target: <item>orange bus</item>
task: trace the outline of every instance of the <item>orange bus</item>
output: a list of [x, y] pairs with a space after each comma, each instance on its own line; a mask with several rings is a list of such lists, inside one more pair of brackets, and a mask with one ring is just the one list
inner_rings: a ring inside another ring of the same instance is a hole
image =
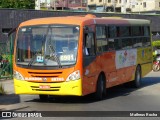
[[38, 94], [41, 100], [47, 99], [49, 95], [57, 95], [61, 96], [65, 95], [78, 96], [83, 96], [88, 94], [95, 93], [96, 98], [100, 100], [106, 95], [106, 88], [129, 82], [135, 87], [139, 87], [141, 82], [141, 78], [151, 71], [152, 67], [152, 53], [150, 27], [150, 21], [138, 19], [127, 19], [110, 17], [102, 18], [98, 18], [91, 14], [84, 16], [78, 16], [56, 17], [32, 19], [24, 22], [19, 25], [15, 41], [14, 54], [14, 85], [16, 94]]

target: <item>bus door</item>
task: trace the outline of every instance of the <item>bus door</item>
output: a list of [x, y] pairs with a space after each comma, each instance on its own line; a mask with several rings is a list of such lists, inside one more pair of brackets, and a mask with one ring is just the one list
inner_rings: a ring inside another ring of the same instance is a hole
[[90, 93], [94, 92], [95, 88], [94, 87], [96, 83], [97, 73], [96, 59], [95, 48], [95, 36], [94, 32], [86, 32], [84, 33], [83, 46], [83, 66], [84, 70], [83, 75], [84, 73], [83, 82], [83, 93], [84, 95]]

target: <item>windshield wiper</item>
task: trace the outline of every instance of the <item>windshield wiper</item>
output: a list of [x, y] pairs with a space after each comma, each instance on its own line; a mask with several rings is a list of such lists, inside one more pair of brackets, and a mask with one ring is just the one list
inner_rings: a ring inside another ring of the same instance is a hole
[[59, 67], [59, 68], [63, 68], [62, 67], [61, 63], [55, 51], [54, 47], [55, 46], [49, 45], [48, 46], [51, 51], [51, 55], [48, 59], [54, 58], [52, 60], [56, 61]]
[[54, 47], [55, 46], [49, 45], [48, 46], [51, 51], [51, 55], [48, 59], [54, 58], [52, 60], [56, 61], [59, 66], [59, 68], [62, 68], [59, 58], [56, 53]]
[[[51, 45], [51, 36], [52, 32], [51, 31], [52, 31], [50, 26], [48, 26], [48, 29], [46, 34], [45, 43], [45, 53], [48, 46], [49, 47], [49, 48], [51, 52], [50, 57], [49, 56], [48, 60], [51, 59], [57, 62], [57, 63], [60, 69], [61, 68], [62, 68], [60, 61], [56, 53], [55, 49], [53, 45]], [[44, 60], [46, 58], [46, 54], [44, 54]], [[49, 43], [47, 46], [47, 42], [49, 42]], [[50, 35], [49, 33], [50, 32]], [[45, 62], [44, 61], [44, 63], [45, 63]]]
[[35, 53], [28, 64], [28, 66], [31, 66], [36, 58], [38, 53], [40, 52], [38, 51], [35, 52]]

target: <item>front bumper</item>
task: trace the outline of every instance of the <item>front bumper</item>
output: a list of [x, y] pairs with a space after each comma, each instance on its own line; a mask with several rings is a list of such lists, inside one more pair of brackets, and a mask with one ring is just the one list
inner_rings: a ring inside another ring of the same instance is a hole
[[[15, 93], [18, 94], [38, 94], [55, 95], [69, 95], [78, 96], [82, 96], [82, 90], [81, 79], [74, 81], [55, 83], [41, 83], [31, 82], [19, 80], [14, 79], [14, 83]], [[43, 85], [44, 86], [50, 86], [50, 88], [41, 88], [39, 87]]]

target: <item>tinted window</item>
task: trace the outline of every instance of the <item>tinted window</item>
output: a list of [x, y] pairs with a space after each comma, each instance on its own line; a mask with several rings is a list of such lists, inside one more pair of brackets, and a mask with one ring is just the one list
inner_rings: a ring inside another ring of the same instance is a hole
[[130, 36], [130, 28], [127, 26], [121, 26], [120, 25], [119, 30], [118, 34], [119, 32], [119, 37], [126, 37]]
[[117, 27], [115, 26], [109, 26], [108, 29], [108, 37], [111, 38], [117, 37]]
[[133, 46], [134, 48], [138, 47], [142, 47], [142, 38], [133, 38]]
[[132, 36], [141, 36], [141, 27], [139, 26], [133, 26], [132, 29]]
[[150, 31], [148, 26], [145, 26], [143, 27], [144, 31], [144, 36], [149, 36], [150, 34], [150, 32], [148, 31]]
[[96, 29], [96, 38], [106, 38], [105, 26], [97, 26]]
[[106, 31], [105, 26], [96, 26], [96, 34], [97, 48], [97, 49], [98, 54], [100, 52], [107, 51], [107, 47], [108, 43], [106, 39]]
[[115, 39], [114, 42], [114, 46], [116, 50], [118, 50], [122, 49], [122, 40], [120, 39]]
[[125, 49], [132, 48], [133, 43], [132, 45], [132, 39], [130, 38], [124, 38], [126, 39], [122, 39], [122, 49]]
[[114, 48], [115, 43], [114, 39], [110, 39], [112, 38], [108, 39], [108, 49], [111, 50], [115, 50], [115, 46]]
[[111, 50], [120, 50], [122, 47], [122, 43], [121, 39], [109, 39], [108, 42], [108, 49]]
[[150, 46], [151, 45], [150, 38], [149, 37], [145, 37], [144, 39], [143, 37], [143, 46]]

